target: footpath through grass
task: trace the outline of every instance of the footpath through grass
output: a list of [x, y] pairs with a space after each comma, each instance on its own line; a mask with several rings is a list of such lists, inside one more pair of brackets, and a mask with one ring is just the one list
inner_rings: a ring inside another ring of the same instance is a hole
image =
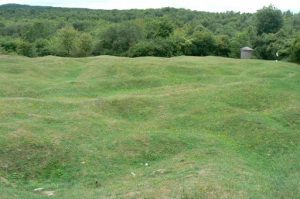
[[[32, 199], [48, 198], [53, 191], [53, 198], [65, 199], [98, 198], [294, 198], [300, 198], [300, 65], [281, 62], [250, 60], [238, 60], [214, 57], [138, 58], [132, 59], [106, 56], [89, 58], [69, 58], [47, 57], [34, 59], [12, 56], [0, 56], [0, 199]], [[37, 188], [44, 188], [38, 192], [33, 190]]]

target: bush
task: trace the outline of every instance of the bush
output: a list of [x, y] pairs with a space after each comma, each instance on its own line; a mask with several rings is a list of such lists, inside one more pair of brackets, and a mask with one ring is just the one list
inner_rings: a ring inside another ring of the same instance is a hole
[[77, 49], [77, 56], [81, 57], [85, 57], [90, 55], [92, 51], [93, 47], [93, 39], [91, 35], [87, 33], [84, 33], [80, 35], [78, 40]]
[[21, 55], [23, 55], [29, 57], [33, 57], [37, 56], [35, 46], [30, 43], [25, 41], [21, 41], [18, 45], [17, 49], [17, 53]]
[[58, 51], [57, 49], [58, 55], [65, 56], [71, 56], [75, 54], [76, 54], [76, 48], [78, 36], [78, 31], [77, 31], [72, 27], [66, 27], [68, 28], [64, 28], [58, 31], [57, 38], [56, 42], [58, 42], [57, 47], [58, 45]]
[[169, 39], [169, 41], [171, 45], [173, 50], [172, 55], [177, 56], [183, 55], [187, 52], [189, 48], [191, 43], [190, 42], [190, 41], [186, 39], [182, 36], [171, 36]]
[[276, 38], [274, 34], [264, 34], [260, 36], [259, 36], [255, 42], [255, 55], [259, 58], [269, 60], [275, 60], [276, 58], [276, 52], [279, 50], [277, 49], [272, 48], [272, 44], [276, 42]]
[[37, 40], [35, 43], [36, 52], [38, 56], [46, 56], [51, 54], [51, 50], [50, 49], [48, 40], [40, 39], [41, 40]]
[[297, 37], [294, 41], [292, 46], [291, 49], [291, 55], [292, 61], [299, 63], [300, 63], [300, 37]]
[[126, 24], [117, 25], [110, 28], [102, 34], [102, 39], [97, 45], [93, 54], [97, 55], [100, 54], [121, 55], [125, 55], [129, 49], [137, 43], [142, 37], [142, 32], [140, 28], [136, 25], [132, 23], [124, 23]]
[[[290, 55], [291, 44], [291, 40], [287, 38], [286, 33], [283, 31], [279, 31], [279, 32], [275, 34], [269, 33], [271, 34], [263, 34], [257, 37], [256, 41], [255, 42], [255, 53], [258, 58], [269, 60], [281, 59], [285, 59], [289, 57]], [[276, 56], [277, 53], [279, 53], [279, 57]]]
[[230, 46], [229, 37], [227, 36], [221, 36], [217, 38], [216, 42], [216, 46], [215, 55], [220, 56], [228, 57], [229, 56], [231, 51], [230, 50]]
[[18, 41], [16, 40], [10, 40], [8, 39], [4, 38], [0, 40], [0, 46], [2, 49], [2, 51], [10, 53], [12, 52], [16, 52], [18, 45]]
[[191, 41], [191, 45], [189, 51], [190, 54], [188, 55], [197, 56], [203, 56], [214, 55], [216, 47], [216, 43], [215, 39], [212, 34], [213, 33], [207, 32], [197, 32], [197, 33], [193, 35], [193, 37]]
[[170, 57], [174, 54], [172, 54], [173, 50], [171, 42], [169, 40], [157, 39], [155, 40], [150, 40], [142, 41], [138, 43], [130, 49], [129, 53], [128, 53], [130, 57], [150, 56], [169, 57]]

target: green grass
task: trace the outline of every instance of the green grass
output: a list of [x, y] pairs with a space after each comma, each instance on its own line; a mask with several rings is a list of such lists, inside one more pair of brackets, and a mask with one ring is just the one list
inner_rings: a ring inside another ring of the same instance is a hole
[[46, 191], [55, 191], [53, 198], [65, 199], [100, 198], [300, 198], [300, 70], [299, 65], [283, 62], [248, 60], [238, 60], [214, 57], [139, 58], [120, 58], [107, 56], [75, 59], [52, 57], [36, 58], [32, 59], [14, 56], [0, 56], [0, 199], [49, 198], [41, 192], [35, 192], [34, 189], [41, 187]]

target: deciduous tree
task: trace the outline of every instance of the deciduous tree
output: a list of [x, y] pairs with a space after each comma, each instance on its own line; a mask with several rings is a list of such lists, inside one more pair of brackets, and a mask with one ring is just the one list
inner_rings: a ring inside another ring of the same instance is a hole
[[278, 32], [283, 25], [283, 16], [281, 11], [274, 7], [274, 6], [271, 5], [269, 6], [257, 11], [256, 16], [257, 20], [256, 25], [258, 34], [260, 35], [264, 33], [274, 33]]
[[59, 49], [60, 54], [64, 56], [71, 56], [76, 50], [76, 46], [77, 42], [78, 32], [72, 27], [68, 27], [60, 30], [59, 31], [57, 36]]

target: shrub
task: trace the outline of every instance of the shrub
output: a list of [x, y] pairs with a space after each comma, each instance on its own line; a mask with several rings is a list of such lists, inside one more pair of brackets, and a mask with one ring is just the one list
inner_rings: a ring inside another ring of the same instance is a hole
[[216, 46], [215, 55], [220, 56], [228, 57], [231, 51], [230, 50], [230, 46], [229, 37], [227, 36], [221, 36], [217, 38], [216, 42]]
[[35, 46], [30, 43], [25, 41], [22, 41], [18, 44], [17, 49], [17, 53], [21, 55], [23, 55], [29, 57], [33, 57], [37, 56]]
[[16, 52], [18, 45], [18, 40], [11, 40], [4, 38], [0, 40], [0, 45], [3, 51], [10, 53], [12, 52]]
[[211, 33], [209, 32], [197, 32], [193, 37], [191, 41], [190, 54], [190, 55], [197, 56], [204, 56], [213, 55], [215, 52], [216, 47], [216, 43], [215, 39]]
[[78, 40], [77, 49], [77, 56], [83, 57], [88, 56], [91, 54], [93, 47], [93, 39], [91, 35], [87, 33], [82, 33], [84, 34], [81, 34]]
[[125, 55], [129, 49], [137, 43], [142, 37], [142, 32], [140, 28], [136, 25], [132, 23], [124, 23], [126, 24], [117, 25], [110, 28], [102, 34], [102, 39], [97, 45], [95, 50], [93, 54], [102, 54], [121, 55]]
[[36, 52], [38, 56], [46, 56], [51, 54], [51, 50], [50, 49], [48, 40], [40, 39], [41, 40], [37, 40], [35, 43]]
[[64, 56], [71, 56], [75, 54], [76, 52], [76, 48], [78, 35], [78, 31], [77, 31], [72, 27], [68, 27], [60, 30], [59, 31], [57, 35], [58, 48], [58, 54]]
[[171, 42], [168, 40], [158, 39], [154, 39], [156, 40], [150, 40], [142, 41], [138, 43], [130, 49], [129, 54], [130, 57], [151, 56], [168, 57], [170, 57], [174, 54], [172, 54], [173, 50]]
[[[292, 43], [290, 39], [287, 39], [287, 34], [282, 30], [275, 34], [272, 33], [268, 34], [263, 34], [257, 37], [257, 38], [254, 44], [255, 48], [255, 53], [258, 58], [267, 59], [265, 60], [285, 59], [289, 57], [291, 52], [290, 51]], [[276, 56], [277, 53], [279, 53], [279, 57]]]
[[297, 37], [294, 41], [292, 46], [291, 49], [291, 55], [292, 61], [299, 63], [300, 63], [300, 37]]

